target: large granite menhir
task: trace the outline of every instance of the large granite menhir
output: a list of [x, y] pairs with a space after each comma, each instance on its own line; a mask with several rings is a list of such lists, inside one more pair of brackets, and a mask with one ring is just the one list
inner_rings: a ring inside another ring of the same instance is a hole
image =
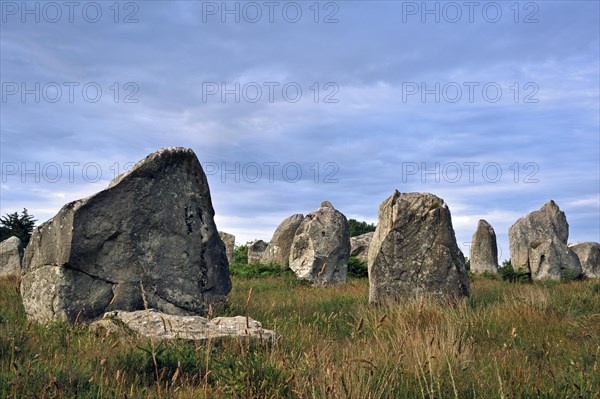
[[350, 245], [348, 221], [344, 215], [333, 207], [330, 202], [324, 201], [319, 208], [306, 216], [302, 221], [296, 232], [290, 251], [289, 266], [299, 278], [317, 286], [328, 286], [347, 282], [348, 262], [350, 251]]
[[369, 301], [374, 304], [426, 297], [451, 301], [470, 295], [470, 285], [464, 257], [457, 244], [451, 220], [450, 210], [441, 198], [429, 193], [401, 193], [396, 191], [380, 205], [378, 225], [369, 247], [368, 263], [369, 271]]
[[214, 212], [206, 176], [192, 149], [170, 148], [157, 151], [136, 164], [131, 170], [113, 180], [108, 188], [92, 196], [66, 204], [56, 216], [35, 229], [25, 253], [21, 289], [24, 306], [28, 317], [39, 322], [62, 320], [70, 322], [91, 320], [113, 310], [132, 311], [144, 309], [146, 299], [146, 306], [168, 314], [181, 315], [205, 314], [209, 305], [222, 306], [231, 287], [225, 247], [218, 234], [214, 221]]
[[554, 201], [549, 201], [539, 209], [517, 220], [509, 229], [509, 239], [511, 262], [514, 269], [529, 272], [533, 280], [548, 279], [572, 279], [580, 277], [582, 273], [581, 265], [577, 254], [567, 246], [569, 231], [569, 227], [565, 215]]

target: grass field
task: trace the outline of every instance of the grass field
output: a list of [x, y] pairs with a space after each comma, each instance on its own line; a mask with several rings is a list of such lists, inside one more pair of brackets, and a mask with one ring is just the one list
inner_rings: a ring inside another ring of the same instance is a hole
[[411, 302], [399, 305], [375, 308], [368, 305], [368, 280], [355, 279], [342, 286], [326, 289], [312, 288], [299, 283], [290, 276], [256, 278], [234, 277], [234, 288], [230, 295], [229, 315], [248, 314], [282, 336], [273, 346], [233, 341], [197, 344], [186, 342], [159, 344], [144, 340], [133, 342], [110, 336], [98, 336], [82, 327], [57, 324], [41, 326], [26, 321], [15, 280], [0, 280], [0, 398], [287, 398], [600, 398], [600, 281], [561, 283], [510, 284], [506, 282], [481, 278], [472, 281], [472, 297], [461, 305], [451, 306]]

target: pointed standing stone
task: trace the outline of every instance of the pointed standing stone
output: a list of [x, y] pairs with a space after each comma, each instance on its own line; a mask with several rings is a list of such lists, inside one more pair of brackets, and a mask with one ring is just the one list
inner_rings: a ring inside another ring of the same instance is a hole
[[470, 256], [470, 270], [474, 273], [488, 273], [497, 274], [498, 268], [498, 254], [496, 236], [495, 232], [491, 225], [486, 220], [479, 220], [477, 229], [472, 238]]
[[214, 221], [214, 212], [206, 176], [192, 149], [166, 148], [151, 154], [111, 182], [108, 188], [94, 195], [65, 205], [56, 216], [35, 229], [25, 252], [21, 290], [25, 311], [30, 319], [40, 322], [62, 320], [70, 322], [91, 320], [113, 310], [135, 311], [144, 309], [144, 295], [148, 307], [170, 314], [189, 315], [206, 313], [208, 305], [219, 306], [223, 304], [231, 287], [225, 247], [219, 237]]
[[348, 221], [344, 215], [333, 207], [330, 202], [324, 201], [320, 208], [307, 215], [297, 229], [290, 252], [289, 265], [299, 278], [310, 282], [315, 285], [332, 285], [346, 282], [347, 278], [350, 245]]
[[569, 227], [565, 215], [554, 201], [549, 201], [539, 209], [517, 220], [509, 229], [509, 239], [511, 262], [514, 269], [531, 273], [532, 279], [553, 279], [557, 280], [563, 278], [569, 279], [578, 278], [582, 273], [581, 265], [577, 256], [567, 245]]
[[470, 286], [464, 257], [457, 244], [448, 207], [441, 198], [429, 193], [401, 193], [396, 191], [380, 205], [378, 225], [370, 245], [368, 258], [370, 291], [369, 296], [370, 302], [376, 304], [385, 302], [425, 296], [431, 296], [443, 299], [451, 299], [470, 296]]

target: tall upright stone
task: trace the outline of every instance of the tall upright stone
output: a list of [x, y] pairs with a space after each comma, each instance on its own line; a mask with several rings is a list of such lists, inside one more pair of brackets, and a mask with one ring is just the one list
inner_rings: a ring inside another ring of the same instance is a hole
[[425, 296], [430, 296], [444, 300], [452, 300], [470, 295], [470, 285], [464, 257], [457, 244], [451, 220], [451, 214], [449, 208], [441, 198], [429, 193], [401, 193], [396, 191], [380, 205], [378, 225], [370, 245], [368, 258], [370, 291], [369, 296], [370, 302], [375, 304]]
[[257, 240], [248, 246], [248, 264], [256, 264], [261, 263], [262, 258], [268, 244], [261, 240]]
[[569, 227], [565, 215], [554, 201], [549, 201], [539, 209], [517, 220], [509, 229], [509, 240], [511, 259], [511, 263], [514, 269], [530, 273], [532, 278], [536, 280], [545, 279], [571, 279], [579, 277], [582, 273], [581, 264], [576, 254], [567, 246]]
[[486, 273], [497, 274], [498, 270], [498, 252], [496, 236], [494, 229], [488, 222], [482, 219], [483, 220], [479, 220], [477, 229], [473, 236], [470, 251], [470, 271], [477, 274]]
[[305, 217], [297, 230], [290, 250], [289, 265], [298, 277], [315, 285], [324, 286], [345, 283], [347, 279], [350, 245], [348, 221], [344, 215], [333, 207], [330, 202], [324, 201], [319, 208]]
[[277, 228], [262, 257], [261, 263], [266, 264], [278, 264], [284, 269], [289, 269], [289, 256], [291, 247], [297, 230], [305, 217], [301, 214], [294, 214], [283, 221]]
[[167, 148], [151, 154], [111, 182], [108, 188], [94, 195], [65, 205], [56, 216], [35, 229], [25, 253], [21, 290], [25, 311], [30, 319], [42, 322], [53, 320], [88, 321], [113, 310], [134, 311], [149, 307], [168, 314], [189, 315], [206, 313], [208, 305], [221, 306], [231, 288], [224, 243], [220, 240], [214, 221], [214, 213], [208, 183], [199, 161], [191, 149]]
[[225, 232], [219, 231], [219, 236], [223, 242], [225, 246], [226, 250], [226, 254], [229, 265], [233, 262], [233, 257], [235, 245], [235, 236], [231, 234]]
[[600, 278], [600, 244], [596, 242], [584, 242], [568, 246], [569, 248], [575, 252], [579, 259], [582, 269], [583, 276], [587, 278], [592, 278], [596, 279]]
[[17, 236], [12, 236], [0, 242], [0, 277], [19, 275], [21, 273], [21, 269], [23, 254], [23, 248], [21, 240]]

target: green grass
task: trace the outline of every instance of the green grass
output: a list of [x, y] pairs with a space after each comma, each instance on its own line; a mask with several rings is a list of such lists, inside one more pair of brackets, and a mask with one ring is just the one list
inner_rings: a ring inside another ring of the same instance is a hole
[[58, 323], [42, 326], [26, 321], [15, 280], [0, 280], [0, 398], [350, 398], [599, 398], [600, 389], [600, 281], [583, 281], [555, 283], [511, 284], [502, 280], [477, 277], [472, 282], [472, 297], [463, 303], [451, 306], [422, 302], [408, 302], [392, 306], [371, 307], [368, 303], [368, 280], [352, 278], [346, 285], [327, 288], [314, 288], [298, 282], [289, 274], [258, 278], [235, 277], [227, 315], [248, 314], [282, 336], [273, 346], [242, 341], [226, 341], [202, 344], [179, 341], [160, 344], [146, 340], [131, 341], [127, 339], [90, 333], [82, 326], [70, 326]]
[[232, 277], [249, 278], [258, 278], [282, 276], [287, 276], [291, 277], [295, 274], [289, 269], [283, 269], [280, 265], [274, 264], [255, 264], [233, 263], [230, 266], [230, 273]]

